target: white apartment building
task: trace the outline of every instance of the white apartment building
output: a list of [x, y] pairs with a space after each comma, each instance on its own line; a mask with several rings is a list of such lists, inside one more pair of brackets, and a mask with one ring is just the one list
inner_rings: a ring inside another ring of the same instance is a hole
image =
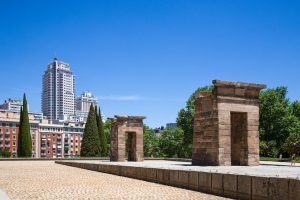
[[76, 110], [88, 113], [90, 108], [90, 105], [93, 104], [94, 106], [98, 106], [97, 105], [98, 100], [97, 97], [93, 96], [91, 92], [87, 91], [84, 92], [80, 95], [82, 96], [77, 97], [76, 100]]
[[[10, 99], [10, 98], [6, 100], [5, 100], [3, 104], [0, 105], [0, 109], [14, 111], [20, 111], [21, 107], [23, 104], [23, 102], [19, 100]], [[29, 110], [29, 105], [28, 108]]]
[[74, 115], [75, 107], [75, 89], [74, 76], [70, 69], [70, 65], [54, 58], [53, 62], [49, 63], [48, 67], [43, 76], [42, 105], [42, 111], [44, 115], [48, 117], [48, 119], [53, 120], [66, 120], [70, 115]]
[[[10, 98], [6, 100], [1, 104], [0, 105], [0, 112], [5, 112], [20, 113], [21, 107], [23, 106], [23, 102], [20, 100], [15, 100]], [[43, 118], [43, 114], [40, 112], [29, 112], [29, 116], [30, 115], [34, 117], [34, 120], [42, 120]], [[28, 108], [29, 110], [29, 106], [27, 104]]]
[[91, 92], [87, 91], [84, 91], [80, 96], [76, 98], [76, 109], [75, 114], [72, 119], [75, 121], [81, 122], [84, 121], [86, 122], [91, 104], [94, 106], [97, 106], [98, 102], [98, 101], [97, 97], [93, 96]]

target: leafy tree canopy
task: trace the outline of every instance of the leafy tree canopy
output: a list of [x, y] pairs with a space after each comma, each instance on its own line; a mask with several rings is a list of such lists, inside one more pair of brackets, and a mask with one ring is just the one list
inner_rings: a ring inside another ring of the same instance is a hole
[[294, 116], [296, 116], [300, 121], [300, 102], [298, 101], [294, 101], [296, 102], [293, 102], [291, 106], [292, 108], [292, 112]]
[[296, 148], [291, 144], [298, 144], [298, 137], [300, 133], [300, 123], [299, 119], [300, 111], [300, 105], [298, 101], [291, 103], [290, 102], [286, 95], [288, 92], [287, 87], [281, 87], [283, 86], [273, 89], [269, 89], [264, 91], [260, 93], [260, 154], [263, 156], [277, 157], [279, 153], [286, 153], [290, 154], [292, 150]]
[[161, 156], [161, 152], [159, 146], [159, 141], [160, 137], [155, 135], [155, 131], [154, 130], [149, 128], [148, 126], [144, 126], [144, 139], [143, 137], [144, 143], [144, 156], [147, 157], [157, 157]]
[[161, 152], [164, 157], [184, 157], [185, 153], [184, 152], [184, 133], [182, 129], [178, 128], [174, 130], [168, 129], [167, 129], [161, 132], [161, 133], [159, 141], [159, 147]]
[[193, 131], [194, 125], [195, 102], [199, 92], [205, 92], [212, 91], [213, 87], [211, 86], [204, 86], [206, 87], [201, 87], [199, 88], [195, 91], [193, 93], [189, 98], [186, 103], [186, 107], [180, 110], [178, 114], [177, 121], [177, 127], [179, 127], [183, 130], [184, 134], [184, 143], [186, 146], [192, 144]]

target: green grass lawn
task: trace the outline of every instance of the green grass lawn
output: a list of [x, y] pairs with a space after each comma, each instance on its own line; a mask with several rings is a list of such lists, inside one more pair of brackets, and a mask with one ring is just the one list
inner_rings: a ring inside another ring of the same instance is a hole
[[[260, 160], [263, 161], [269, 161], [284, 162], [290, 162], [291, 161], [290, 158], [285, 158], [279, 159], [281, 158], [266, 157], [260, 157]], [[300, 157], [297, 157], [296, 162], [300, 162]]]

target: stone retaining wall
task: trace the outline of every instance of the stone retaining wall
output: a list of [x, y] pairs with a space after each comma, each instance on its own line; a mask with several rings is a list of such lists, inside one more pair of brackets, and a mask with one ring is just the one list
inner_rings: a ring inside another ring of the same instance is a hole
[[250, 176], [204, 172], [167, 169], [147, 168], [141, 167], [125, 166], [105, 164], [82, 163], [76, 162], [71, 162], [57, 161], [54, 163], [75, 167], [112, 174], [132, 178], [168, 185], [176, 187], [188, 189], [230, 198], [241, 199], [264, 200], [300, 200], [300, 180], [281, 178], [274, 178]]

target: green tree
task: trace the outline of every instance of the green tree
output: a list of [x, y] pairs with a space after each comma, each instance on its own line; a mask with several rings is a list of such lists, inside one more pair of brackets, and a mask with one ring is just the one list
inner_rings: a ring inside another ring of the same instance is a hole
[[147, 157], [159, 157], [161, 154], [159, 146], [159, 136], [156, 136], [154, 130], [149, 128], [148, 126], [144, 126], [144, 133], [143, 137], [144, 149], [144, 156]]
[[[290, 104], [289, 100], [286, 96], [288, 91], [286, 87], [281, 86], [274, 89], [269, 89], [260, 93], [260, 145], [261, 155], [266, 156], [272, 156], [274, 157], [278, 155], [278, 153], [289, 153], [286, 145], [292, 143], [292, 139], [296, 139], [295, 135], [300, 134], [300, 123], [299, 116], [300, 106], [298, 101], [294, 102]], [[297, 140], [293, 141], [297, 143]]]
[[85, 126], [82, 142], [81, 149], [81, 157], [95, 157], [100, 156], [101, 151], [100, 146], [100, 141], [98, 131], [96, 114], [94, 108], [91, 104], [88, 116], [86, 125]]
[[110, 141], [111, 129], [112, 121], [111, 119], [107, 119], [104, 124], [104, 131], [107, 141], [107, 145], [108, 153], [107, 152], [108, 156], [110, 152]]
[[22, 153], [24, 148], [23, 141], [22, 132], [21, 132], [23, 113], [23, 108], [21, 105], [20, 112], [19, 127], [18, 137], [17, 150], [17, 156], [19, 157], [23, 157], [23, 154]]
[[260, 140], [259, 146], [260, 150], [260, 155], [264, 156], [265, 157], [277, 157], [277, 156], [279, 153], [279, 149], [278, 149], [275, 141], [273, 140], [267, 142], [263, 140]]
[[23, 99], [23, 108], [21, 108], [20, 119], [19, 131], [18, 140], [18, 157], [31, 157], [32, 153], [32, 143], [30, 131], [30, 127], [28, 113], [28, 108], [27, 101], [25, 93], [24, 92]]
[[178, 114], [177, 121], [177, 127], [179, 127], [183, 130], [184, 134], [184, 144], [188, 150], [190, 148], [187, 146], [191, 146], [193, 138], [194, 121], [195, 107], [195, 102], [199, 92], [207, 92], [212, 91], [213, 87], [211, 86], [204, 86], [206, 87], [201, 87], [196, 90], [189, 98], [186, 103], [186, 107], [180, 110]]
[[288, 91], [286, 87], [278, 87], [274, 89], [269, 89], [260, 93], [260, 129], [261, 151], [261, 155], [266, 156], [270, 156], [271, 153], [273, 156], [277, 156], [277, 154], [284, 151], [283, 145], [286, 140], [291, 134], [299, 132], [300, 128], [299, 121], [293, 114], [291, 106], [289, 100], [286, 96]]
[[296, 116], [300, 121], [300, 102], [298, 101], [294, 101], [296, 102], [293, 102], [291, 106], [292, 108], [292, 112], [294, 116]]
[[100, 106], [99, 105], [99, 110], [97, 114], [97, 118], [98, 132], [100, 141], [101, 155], [102, 156], [107, 156], [108, 154], [108, 148], [106, 135], [104, 131], [103, 119], [102, 121], [102, 119]]
[[299, 156], [300, 154], [300, 132], [296, 133], [294, 133], [290, 134], [288, 138], [286, 140], [283, 146], [285, 151], [287, 151], [291, 156], [291, 154], [295, 154]]
[[3, 150], [3, 152], [0, 148], [0, 157], [7, 158], [11, 157], [11, 152], [10, 152], [7, 150]]
[[99, 126], [98, 117], [98, 107], [96, 105], [94, 108], [96, 117], [97, 119], [97, 128]]
[[106, 136], [108, 146], [110, 146], [110, 139], [111, 129], [112, 121], [111, 119], [107, 119], [104, 124], [104, 132]]
[[180, 128], [176, 128], [175, 130], [167, 129], [161, 132], [161, 134], [159, 140], [159, 147], [161, 152], [163, 156], [168, 157], [185, 157], [184, 144], [184, 133], [182, 129]]

